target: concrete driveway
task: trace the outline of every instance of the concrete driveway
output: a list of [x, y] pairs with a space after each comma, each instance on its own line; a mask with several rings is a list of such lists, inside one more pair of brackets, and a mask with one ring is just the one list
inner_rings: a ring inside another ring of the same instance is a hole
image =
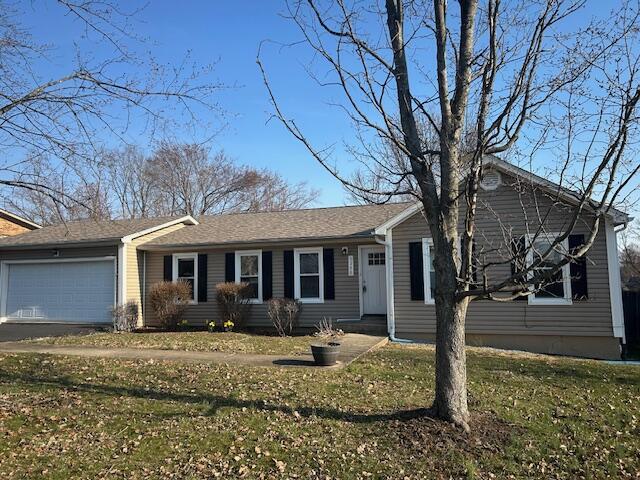
[[55, 336], [88, 334], [97, 331], [105, 330], [106, 327], [91, 325], [50, 324], [42, 323], [2, 323], [0, 326], [0, 342], [15, 341], [23, 340], [33, 338]]

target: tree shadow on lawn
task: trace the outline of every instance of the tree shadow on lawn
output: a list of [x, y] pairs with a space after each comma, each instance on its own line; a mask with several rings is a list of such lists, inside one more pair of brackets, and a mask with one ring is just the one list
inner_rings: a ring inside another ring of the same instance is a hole
[[[491, 411], [473, 412], [471, 421], [472, 427], [471, 434], [449, 423], [435, 418], [430, 410], [425, 408], [390, 412], [364, 413], [341, 411], [333, 408], [304, 406], [293, 408], [283, 404], [254, 400], [245, 400], [206, 393], [180, 393], [141, 388], [75, 381], [68, 377], [46, 377], [30, 374], [12, 373], [0, 370], [0, 383], [22, 384], [67, 389], [75, 392], [88, 393], [118, 397], [126, 396], [132, 398], [179, 402], [196, 406], [209, 406], [205, 415], [214, 416], [220, 408], [228, 407], [240, 410], [244, 408], [257, 411], [280, 412], [296, 417], [328, 419], [347, 423], [372, 426], [379, 437], [383, 437], [401, 448], [409, 455], [423, 455], [433, 459], [436, 463], [456, 452], [477, 458], [502, 452], [514, 437], [524, 432], [524, 428], [504, 421]], [[168, 415], [157, 414], [158, 419]], [[183, 412], [179, 416], [189, 415]]]
[[239, 409], [243, 408], [266, 411], [277, 411], [293, 415], [296, 411], [300, 416], [309, 417], [318, 417], [354, 423], [368, 423], [393, 420], [406, 420], [432, 416], [428, 409], [418, 409], [384, 413], [365, 414], [361, 413], [352, 413], [324, 407], [304, 407], [294, 408], [284, 405], [269, 403], [259, 400], [243, 400], [227, 396], [216, 395], [207, 393], [180, 393], [133, 387], [110, 385], [86, 382], [78, 382], [68, 377], [44, 377], [36, 375], [12, 373], [0, 370], [0, 383], [18, 383], [69, 389], [73, 391], [113, 396], [125, 396], [142, 399], [172, 401], [196, 405], [210, 405], [206, 415], [215, 415], [220, 408], [228, 407]]
[[66, 376], [54, 377], [45, 377], [32, 374], [22, 374], [12, 373], [0, 370], [0, 382], [31, 384], [72, 390], [78, 392], [92, 393], [111, 396], [126, 396], [135, 398], [165, 401], [172, 401], [195, 405], [210, 405], [206, 415], [215, 415], [220, 408], [228, 407], [242, 410], [244, 408], [265, 411], [276, 411], [292, 415], [297, 414], [304, 417], [316, 417], [353, 423], [369, 423], [395, 421], [405, 421], [419, 419], [437, 420], [429, 408], [423, 408], [390, 412], [370, 413], [363, 413], [351, 412], [323, 407], [299, 407], [295, 408], [276, 403], [269, 403], [262, 400], [243, 400], [231, 397], [199, 392], [195, 393], [181, 393], [125, 386], [118, 386], [86, 382], [78, 382]]

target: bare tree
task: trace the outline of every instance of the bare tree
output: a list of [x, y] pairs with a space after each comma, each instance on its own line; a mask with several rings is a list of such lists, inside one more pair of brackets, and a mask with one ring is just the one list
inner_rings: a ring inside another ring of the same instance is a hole
[[275, 172], [266, 169], [260, 170], [237, 164], [222, 151], [212, 152], [205, 145], [162, 142], [150, 155], [146, 155], [140, 148], [129, 146], [116, 150], [105, 150], [98, 153], [96, 160], [88, 161], [83, 157], [67, 159], [62, 170], [53, 167], [49, 161], [36, 157], [25, 163], [22, 174], [18, 178], [44, 187], [40, 189], [21, 188], [5, 201], [12, 209], [45, 225], [78, 219], [139, 218], [155, 216], [193, 215], [197, 216], [246, 211], [268, 211], [307, 207], [317, 198], [318, 192], [303, 183], [291, 184]]
[[242, 202], [244, 191], [253, 187], [257, 179], [243, 168], [236, 166], [222, 151], [211, 155], [207, 147], [195, 144], [184, 144], [162, 143], [154, 153], [150, 161], [153, 178], [162, 193], [160, 211], [198, 215], [221, 213], [238, 209]]
[[[470, 300], [510, 301], [546, 287], [565, 264], [584, 256], [593, 243], [605, 216], [612, 212], [612, 204], [634, 191], [631, 183], [640, 166], [634, 158], [638, 130], [637, 105], [640, 96], [637, 4], [622, 2], [609, 17], [581, 23], [585, 0], [543, 0], [525, 3], [496, 0], [421, 1], [293, 0], [287, 3], [289, 17], [299, 28], [305, 45], [323, 65], [322, 76], [308, 69], [318, 84], [337, 91], [344, 100], [338, 105], [351, 121], [359, 141], [355, 145], [376, 179], [384, 174], [384, 180], [355, 179], [342, 171], [327, 147], [314, 145], [295, 121], [285, 116], [258, 54], [258, 60], [276, 116], [329, 172], [357, 195], [381, 199], [413, 194], [420, 201], [433, 243], [437, 284], [435, 290], [436, 332], [436, 388], [432, 414], [468, 429], [469, 417], [466, 380], [465, 321]], [[484, 255], [480, 266], [473, 249], [479, 205], [478, 190], [486, 157], [501, 154], [523, 159], [534, 172], [550, 166], [546, 177], [553, 177], [561, 186], [551, 197], [548, 210], [564, 206], [566, 220], [557, 230], [549, 230], [545, 212], [531, 204], [537, 221], [519, 227], [534, 237], [521, 248], [509, 248], [512, 227], [504, 224], [503, 260]], [[569, 251], [561, 247], [578, 223], [589, 221], [589, 233], [582, 244]], [[368, 153], [375, 142], [387, 143], [402, 154], [402, 160]], [[491, 266], [516, 261], [520, 268], [497, 278]], [[422, 126], [435, 135], [436, 143]]]
[[157, 181], [147, 157], [137, 146], [126, 146], [122, 149], [104, 151], [100, 159], [100, 165], [104, 171], [109, 190], [113, 199], [114, 208], [116, 215], [122, 218], [142, 218], [160, 214], [158, 202], [160, 186]]
[[24, 183], [24, 187], [14, 188], [12, 194], [7, 196], [5, 203], [10, 210], [18, 212], [42, 225], [55, 224], [72, 220], [85, 219], [99, 220], [112, 218], [109, 185], [104, 181], [101, 171], [95, 168], [97, 164], [80, 159], [75, 161], [68, 160], [61, 166], [56, 166], [48, 157], [34, 156], [23, 161], [21, 174], [14, 176], [14, 181]]
[[[183, 123], [194, 121], [196, 113], [218, 111], [211, 97], [217, 88], [216, 83], [208, 79], [211, 69], [207, 66], [188, 67], [188, 57], [178, 66], [157, 64], [146, 52], [138, 55], [139, 46], [145, 45], [144, 39], [137, 38], [132, 23], [140, 9], [132, 4], [108, 0], [58, 0], [53, 8], [60, 9], [84, 27], [84, 36], [76, 40], [75, 61], [58, 77], [41, 68], [56, 54], [56, 43], [37, 43], [22, 20], [29, 12], [29, 5], [2, 0], [0, 4], [0, 147], [0, 186], [20, 188], [42, 193], [53, 201], [70, 201], [33, 176], [25, 176], [25, 160], [37, 156], [64, 170], [66, 161], [82, 158], [87, 162], [92, 161], [106, 135], [125, 141], [123, 135], [131, 130], [135, 122], [139, 128], [138, 134], [152, 135], [158, 129], [167, 128], [170, 122]], [[112, 47], [105, 57], [95, 56], [93, 45]], [[13, 191], [5, 189], [5, 197], [11, 197]]]

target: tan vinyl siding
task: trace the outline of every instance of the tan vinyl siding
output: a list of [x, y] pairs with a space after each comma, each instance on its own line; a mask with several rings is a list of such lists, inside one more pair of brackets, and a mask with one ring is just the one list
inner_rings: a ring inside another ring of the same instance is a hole
[[143, 266], [143, 260], [144, 252], [137, 250], [138, 246], [184, 227], [185, 225], [181, 223], [173, 225], [137, 238], [124, 246], [126, 259], [126, 284], [125, 301], [134, 301], [138, 303], [139, 309], [139, 315], [142, 316], [142, 287], [144, 275]]
[[[572, 305], [529, 305], [527, 300], [502, 303], [487, 301], [472, 302], [468, 310], [466, 330], [468, 334], [553, 335], [580, 336], [613, 336], [612, 327], [604, 224], [601, 224], [595, 243], [587, 256], [588, 301], [573, 301]], [[534, 197], [530, 192], [521, 196], [511, 184], [512, 180], [503, 175], [503, 185], [494, 191], [481, 193], [481, 205], [478, 212], [476, 242], [496, 248], [505, 249], [500, 224], [513, 226], [513, 237], [525, 234], [525, 214], [521, 205], [522, 197], [530, 226], [535, 227], [538, 210], [543, 216], [548, 208], [552, 208], [550, 217], [545, 223], [549, 232], [561, 229], [568, 218], [568, 213], [560, 207], [552, 207], [549, 199], [539, 192]], [[422, 213], [418, 213], [392, 229], [396, 336], [402, 338], [435, 333], [435, 307], [420, 301], [412, 301], [410, 295], [409, 256], [409, 243], [431, 235]], [[490, 271], [491, 278], [498, 279], [510, 275], [510, 264], [505, 264]], [[579, 222], [573, 233], [589, 234], [586, 222]]]
[[20, 224], [14, 222], [8, 219], [0, 217], [0, 237], [11, 236], [17, 235], [23, 233], [33, 230], [33, 228], [28, 228]]
[[[360, 316], [358, 265], [358, 244], [364, 243], [351, 240], [331, 243], [307, 243], [288, 246], [270, 246], [242, 248], [237, 250], [261, 248], [263, 252], [272, 251], [273, 289], [273, 297], [282, 297], [284, 293], [284, 277], [283, 254], [284, 250], [306, 247], [334, 248], [335, 276], [335, 300], [326, 300], [321, 304], [303, 304], [300, 325], [304, 327], [313, 327], [324, 317], [330, 317], [334, 320], [341, 319], [356, 319]], [[208, 267], [207, 284], [207, 301], [189, 307], [185, 318], [193, 325], [203, 325], [210, 320], [219, 320], [215, 298], [215, 284], [224, 282], [225, 270], [225, 253], [237, 251], [228, 247], [227, 249], [202, 249], [197, 252], [207, 254]], [[149, 252], [147, 254], [146, 292], [155, 283], [163, 280], [163, 257], [171, 252]], [[267, 307], [266, 303], [251, 305], [248, 326], [271, 326], [267, 313]], [[149, 308], [145, 310], [145, 325], [156, 325], [157, 322]], [[354, 275], [348, 277], [348, 254], [354, 257]], [[342, 255], [341, 250], [345, 245], [350, 249], [347, 255]], [[372, 244], [372, 240], [365, 243]]]

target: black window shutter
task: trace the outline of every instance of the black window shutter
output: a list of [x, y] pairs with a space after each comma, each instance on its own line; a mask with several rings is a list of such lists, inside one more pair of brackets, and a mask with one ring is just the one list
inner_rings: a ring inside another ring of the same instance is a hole
[[411, 300], [420, 300], [424, 301], [424, 268], [423, 261], [422, 242], [409, 242], [409, 256], [410, 278], [410, 284]]
[[235, 252], [226, 252], [225, 255], [225, 282], [235, 282]]
[[173, 281], [173, 259], [172, 255], [165, 255], [164, 258], [164, 281], [169, 281], [169, 282]]
[[[524, 236], [521, 237], [512, 239], [511, 244], [511, 249], [513, 257], [514, 257], [511, 263], [511, 276], [523, 270], [526, 266], [526, 240]], [[521, 301], [528, 300], [528, 296], [520, 296], [513, 299], [516, 301]]]
[[[570, 263], [571, 288], [573, 300], [584, 300], [588, 299], [587, 267], [586, 262], [586, 258], [583, 256]], [[572, 234], [574, 235], [569, 235], [568, 242], [569, 251], [572, 252], [584, 244], [585, 240], [583, 234]]]
[[285, 250], [283, 253], [284, 277], [284, 297], [292, 299], [294, 298], [294, 254], [293, 250]]
[[334, 249], [330, 248], [324, 248], [323, 251], [323, 262], [324, 284], [324, 300], [335, 300], [335, 294], [334, 253]]
[[207, 254], [198, 254], [197, 258], [198, 264], [198, 283], [197, 302], [207, 302], [207, 274], [208, 258]]
[[272, 251], [262, 251], [262, 296], [264, 301], [271, 299], [273, 295], [272, 280]]

